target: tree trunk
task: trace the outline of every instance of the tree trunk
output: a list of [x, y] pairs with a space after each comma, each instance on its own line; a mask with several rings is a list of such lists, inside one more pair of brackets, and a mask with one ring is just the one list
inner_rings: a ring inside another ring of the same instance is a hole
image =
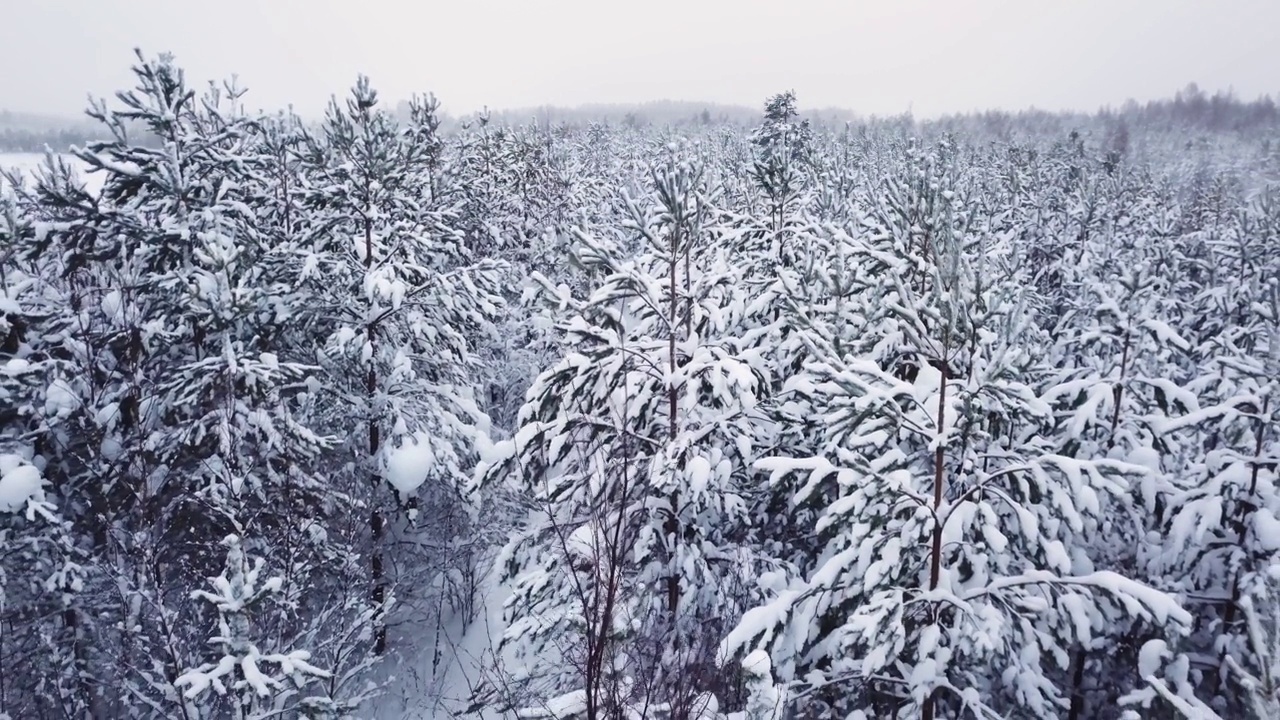
[[[376, 469], [371, 475], [370, 522], [372, 546], [371, 551], [371, 577], [372, 581], [371, 598], [376, 614], [374, 652], [379, 655], [386, 653], [387, 639], [385, 613], [385, 591], [382, 546], [384, 531], [384, 521], [376, 500], [382, 484]], [[367, 427], [369, 462], [375, 462], [381, 444], [380, 429], [373, 407], [376, 397], [378, 382], [376, 366], [376, 323], [370, 322], [366, 327], [366, 336], [372, 350], [366, 378], [366, 391], [370, 414]], [[372, 222], [366, 210], [364, 221], [365, 251], [365, 270], [370, 270], [373, 265]]]
[[[670, 264], [669, 323], [669, 373], [668, 390], [669, 440], [674, 444], [678, 430], [677, 422], [678, 400], [674, 377], [677, 368], [676, 347], [677, 303], [677, 268], [678, 262], [679, 226], [673, 229], [671, 237]], [[679, 531], [678, 509], [679, 495], [678, 490], [673, 489], [669, 495], [670, 510], [664, 530], [671, 544], [670, 570], [667, 580], [667, 605], [670, 616], [674, 621], [679, 603], [679, 580], [675, 552], [679, 542]]]
[[[929, 591], [935, 590], [940, 581], [942, 542], [942, 523], [938, 514], [943, 502], [945, 452], [943, 444], [938, 441], [934, 456], [933, 512], [935, 517], [930, 558], [930, 570]], [[941, 375], [937, 411], [937, 432], [941, 437], [945, 426], [946, 389], [949, 376], [949, 369], [946, 362], [937, 364]], [[925, 700], [921, 716], [922, 720], [933, 720], [935, 713], [936, 691]], [[934, 622], [938, 622], [935, 609]]]

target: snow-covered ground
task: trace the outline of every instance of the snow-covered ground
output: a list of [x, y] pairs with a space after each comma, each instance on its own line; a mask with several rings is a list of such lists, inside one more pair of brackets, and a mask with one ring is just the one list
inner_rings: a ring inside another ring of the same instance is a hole
[[[510, 590], [496, 583], [492, 573], [487, 573], [476, 598], [477, 608], [476, 618], [469, 625], [460, 617], [445, 615], [438, 627], [401, 627], [392, 644], [414, 649], [399, 665], [387, 669], [386, 693], [378, 698], [371, 709], [374, 717], [380, 720], [445, 720], [463, 716], [470, 701], [469, 695], [493, 669], [495, 653], [503, 631], [502, 608]], [[472, 716], [487, 720], [498, 717], [488, 712]], [[503, 659], [508, 665], [515, 659], [505, 652]]]
[[[32, 175], [44, 160], [44, 155], [39, 153], [0, 153], [0, 169], [7, 170], [17, 170], [26, 175]], [[70, 155], [64, 155], [68, 162], [81, 171], [81, 176], [87, 187], [91, 190], [97, 190], [101, 185], [101, 176], [84, 172], [85, 164]], [[4, 179], [0, 176], [0, 188], [6, 184]]]

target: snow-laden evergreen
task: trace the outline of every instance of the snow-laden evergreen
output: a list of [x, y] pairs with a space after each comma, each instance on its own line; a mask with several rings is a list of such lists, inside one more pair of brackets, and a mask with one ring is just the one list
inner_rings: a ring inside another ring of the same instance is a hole
[[[573, 259], [600, 283], [587, 298], [575, 298], [567, 287], [537, 276], [549, 301], [568, 311], [563, 326], [565, 357], [533, 382], [516, 436], [498, 446], [483, 470], [486, 487], [504, 487], [522, 496], [528, 519], [505, 552], [504, 564], [514, 585], [504, 643], [518, 644], [532, 665], [532, 698], [507, 702], [538, 702], [545, 693], [581, 692], [586, 714], [642, 713], [649, 706], [687, 717], [705, 705], [705, 693], [724, 689], [712, 683], [715, 649], [728, 619], [740, 615], [751, 557], [740, 536], [748, 526], [745, 492], [752, 450], [751, 423], [758, 381], [750, 345], [737, 336], [747, 303], [720, 236], [699, 167], [671, 157], [654, 170], [650, 197], [627, 201], [630, 218], [618, 237], [604, 240], [582, 232]], [[628, 243], [640, 246], [634, 258], [623, 253]]]

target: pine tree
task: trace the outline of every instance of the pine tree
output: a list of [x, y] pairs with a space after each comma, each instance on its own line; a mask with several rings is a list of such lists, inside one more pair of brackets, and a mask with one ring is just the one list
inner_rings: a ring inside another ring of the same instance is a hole
[[[52, 712], [83, 713], [89, 704], [87, 688], [77, 678], [83, 667], [73, 649], [79, 641], [63, 631], [60, 613], [74, 607], [76, 594], [82, 589], [83, 578], [68, 524], [62, 519], [41, 469], [44, 459], [36, 454], [44, 412], [40, 400], [47, 382], [54, 377], [49, 360], [34, 350], [40, 343], [33, 335], [39, 325], [41, 279], [18, 254], [32, 241], [32, 224], [21, 214], [10, 196], [0, 194], [0, 246], [6, 249], [0, 257], [0, 396], [0, 477], [0, 554], [6, 559], [0, 571], [0, 621], [7, 629], [0, 641], [0, 663], [7, 669], [0, 681], [0, 715], [16, 717]], [[35, 688], [23, 687], [24, 679], [39, 678]]]
[[536, 380], [521, 415], [522, 427], [484, 470], [487, 485], [510, 481], [513, 491], [532, 494], [529, 519], [507, 551], [506, 570], [516, 593], [507, 606], [511, 625], [505, 641], [526, 655], [550, 659], [544, 697], [580, 692], [587, 718], [653, 705], [681, 718], [694, 716], [707, 695], [727, 688], [712, 666], [719, 625], [744, 599], [740, 585], [751, 557], [737, 553], [746, 507], [741, 495], [751, 454], [748, 420], [758, 379], [733, 332], [745, 308], [729, 258], [711, 246], [707, 201], [696, 169], [672, 159], [655, 171], [652, 212], [633, 203], [630, 231], [639, 235], [644, 249], [636, 259], [626, 260], [615, 244], [583, 234], [575, 260], [604, 281], [587, 299], [576, 299], [543, 278], [547, 298], [573, 310], [564, 328], [566, 356]]
[[812, 131], [808, 120], [799, 121], [795, 93], [790, 91], [773, 97], [766, 103], [764, 121], [751, 139], [756, 151], [752, 175], [764, 195], [769, 217], [767, 224], [768, 241], [777, 263], [784, 265], [794, 261], [797, 253], [791, 238], [792, 228], [806, 181], [806, 163], [812, 140]]
[[[298, 277], [313, 301], [300, 315], [315, 347], [324, 349], [321, 361], [327, 380], [318, 421], [350, 440], [338, 464], [366, 476], [368, 494], [360, 501], [368, 512], [370, 602], [381, 608], [388, 600], [391, 583], [387, 560], [392, 501], [436, 523], [432, 530], [447, 541], [466, 529], [462, 491], [469, 473], [474, 433], [485, 422], [473, 395], [476, 358], [472, 338], [489, 334], [503, 302], [497, 292], [502, 267], [491, 261], [472, 262], [462, 234], [451, 227], [451, 211], [429, 205], [439, 146], [425, 134], [433, 131], [425, 107], [414, 116], [421, 122], [403, 134], [390, 115], [378, 108], [377, 94], [362, 76], [344, 107], [333, 101], [320, 138], [313, 139], [304, 161], [308, 180], [306, 247], [298, 254]], [[388, 459], [401, 448], [416, 445], [431, 464], [414, 477], [389, 472]], [[388, 641], [385, 626], [375, 634], [375, 651], [385, 652]], [[437, 557], [434, 567], [448, 566], [449, 557]]]
[[[210, 580], [215, 592], [199, 590], [192, 593], [192, 597], [212, 604], [218, 612], [218, 634], [210, 640], [222, 655], [217, 662], [206, 663], [186, 671], [174, 681], [175, 686], [184, 689], [183, 697], [188, 701], [208, 700], [207, 690], [226, 697], [230, 716], [240, 720], [261, 716], [265, 712], [286, 713], [299, 689], [306, 685], [308, 677], [328, 678], [330, 673], [310, 664], [311, 653], [300, 650], [264, 653], [254, 641], [251, 618], [282, 587], [283, 579], [279, 576], [261, 580], [264, 562], [260, 557], [251, 562], [238, 535], [230, 535], [222, 542], [227, 548], [226, 567], [221, 575]], [[219, 708], [211, 702], [203, 712], [195, 702], [185, 711], [198, 717]]]
[[[71, 644], [98, 713], [165, 714], [176, 693], [172, 684], [198, 642], [191, 612], [169, 605], [173, 589], [190, 586], [211, 561], [218, 537], [251, 525], [267, 553], [290, 574], [317, 568], [335, 548], [320, 539], [340, 500], [318, 476], [322, 454], [331, 443], [298, 417], [314, 366], [281, 358], [276, 350], [290, 346], [289, 327], [303, 301], [280, 273], [292, 248], [259, 230], [257, 206], [271, 180], [260, 172], [267, 164], [255, 135], [260, 125], [239, 108], [240, 91], [230, 86], [197, 98], [169, 57], [149, 61], [139, 55], [137, 91], [119, 94], [123, 110], [98, 105], [90, 112], [110, 135], [76, 154], [104, 179], [100, 197], [86, 194], [61, 164], [54, 163], [25, 198], [46, 229], [23, 250], [51, 272], [44, 299], [54, 310], [41, 319], [38, 352], [57, 359], [45, 395], [46, 421], [38, 430], [48, 474], [66, 501], [60, 504], [95, 559], [84, 583], [96, 591], [80, 594], [92, 607], [67, 607], [62, 623], [80, 639]], [[129, 127], [141, 123], [158, 140], [159, 148], [140, 147], [130, 139]], [[293, 621], [280, 616], [272, 632], [294, 633]], [[110, 646], [121, 650], [115, 658], [96, 655]]]
[[[1013, 285], [998, 282], [1002, 248], [986, 239], [959, 190], [934, 181], [920, 184], [935, 219], [918, 248], [922, 262], [890, 257], [864, 245], [862, 254], [888, 264], [878, 292], [864, 297], [857, 316], [884, 319], [876, 328], [880, 358], [838, 353], [822, 335], [809, 336], [815, 359], [789, 384], [808, 405], [798, 414], [823, 418], [823, 442], [817, 457], [776, 457], [759, 463], [777, 479], [796, 472], [808, 475], [797, 502], [834, 475], [838, 493], [814, 526], [826, 541], [821, 564], [803, 583], [781, 590], [773, 601], [748, 613], [726, 643], [727, 654], [761, 643], [770, 648], [784, 678], [857, 688], [846, 709], [872, 716], [906, 712], [928, 718], [959, 713], [985, 717], [1054, 717], [1067, 707], [1061, 687], [1073, 644], [1093, 635], [1093, 617], [1118, 618], [1129, 612], [1160, 625], [1186, 623], [1186, 615], [1171, 598], [1115, 573], [1096, 569], [1072, 551], [1099, 517], [1103, 497], [1123, 498], [1138, 467], [1106, 459], [1081, 460], [1058, 455], [1039, 433], [1052, 418], [1042, 396], [1046, 371], [1028, 355], [1024, 305]], [[915, 362], [901, 377], [882, 367], [883, 360], [902, 353]]]

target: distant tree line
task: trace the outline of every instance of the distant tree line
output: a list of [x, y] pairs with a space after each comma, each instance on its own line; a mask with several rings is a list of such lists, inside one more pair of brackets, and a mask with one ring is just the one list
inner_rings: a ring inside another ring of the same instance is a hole
[[35, 130], [5, 128], [0, 130], [0, 152], [43, 152], [46, 147], [55, 151], [65, 151], [73, 145], [83, 145], [87, 139], [82, 131], [59, 129]]
[[[1132, 99], [1119, 108], [1103, 108], [1094, 113], [1052, 113], [1033, 109], [1019, 112], [995, 111], [947, 116], [923, 124], [951, 128], [976, 124], [983, 130], [1004, 138], [1014, 126], [1024, 132], [1037, 126], [1054, 136], [1065, 132], [1068, 126], [1079, 127], [1102, 121], [1109, 129], [1107, 133], [1123, 137], [1129, 126], [1168, 130], [1180, 127], [1216, 131], [1248, 131], [1271, 128], [1280, 123], [1280, 109], [1269, 94], [1251, 101], [1241, 100], [1231, 89], [1208, 94], [1193, 82], [1171, 97], [1141, 104]], [[683, 101], [656, 101], [644, 103], [614, 104], [588, 104], [570, 108], [550, 106], [476, 113], [456, 118], [441, 113], [441, 131], [450, 132], [479, 121], [512, 127], [529, 123], [547, 127], [557, 126], [584, 127], [593, 123], [631, 128], [655, 126], [685, 127], [710, 126], [755, 127], [761, 120], [760, 110], [741, 106]], [[39, 153], [47, 148], [60, 153], [98, 138], [92, 125], [75, 126], [55, 125], [57, 120], [0, 110], [0, 152]], [[819, 126], [838, 127], [845, 123], [867, 122], [850, 110], [829, 108], [804, 111], [799, 115]], [[156, 140], [141, 130], [138, 145], [156, 147]], [[396, 118], [408, 118], [408, 103], [400, 102], [395, 109]], [[915, 125], [915, 119], [908, 113], [896, 119]]]
[[[73, 146], [83, 147], [93, 140], [101, 139], [102, 133], [98, 125], [85, 121], [70, 121], [64, 118], [40, 116], [4, 110], [0, 110], [0, 152], [11, 153], [42, 153], [47, 149], [60, 153], [69, 152]], [[127, 128], [139, 146], [158, 148], [159, 140], [146, 129], [132, 125]]]
[[1274, 127], [1280, 120], [1280, 111], [1271, 96], [1265, 95], [1253, 101], [1241, 101], [1231, 90], [1215, 92], [1211, 97], [1192, 82], [1170, 100], [1153, 101], [1141, 106], [1131, 101], [1121, 108], [1120, 114], [1138, 120], [1146, 126], [1159, 127], [1187, 126], [1216, 131], [1231, 130], [1243, 130]]

